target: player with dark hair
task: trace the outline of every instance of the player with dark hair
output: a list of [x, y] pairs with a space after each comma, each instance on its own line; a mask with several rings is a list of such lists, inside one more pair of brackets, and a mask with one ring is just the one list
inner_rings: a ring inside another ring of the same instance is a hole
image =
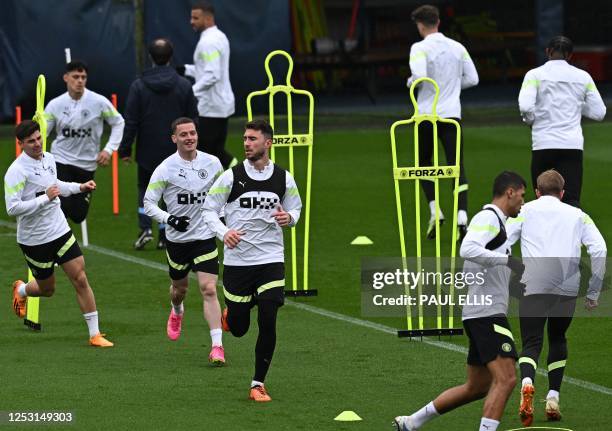
[[194, 64], [185, 65], [185, 75], [193, 77], [195, 81], [193, 91], [198, 101], [200, 140], [198, 147], [200, 150], [218, 157], [225, 168], [231, 167], [238, 163], [225, 149], [228, 127], [228, 120], [235, 110], [235, 100], [230, 81], [229, 71], [230, 51], [230, 45], [226, 36], [216, 25], [214, 8], [210, 2], [202, 0], [193, 4], [191, 11], [191, 24], [193, 29], [201, 34], [193, 56]]
[[[67, 86], [67, 92], [51, 100], [45, 108], [48, 126], [48, 133], [55, 129], [56, 137], [52, 143], [50, 151], [57, 162], [57, 178], [63, 181], [83, 183], [93, 179], [97, 166], [107, 166], [111, 159], [112, 154], [118, 147], [122, 137], [124, 126], [124, 120], [108, 99], [86, 88], [88, 73], [88, 66], [82, 61], [75, 60], [67, 64], [63, 78]], [[77, 224], [85, 220], [89, 209], [91, 194], [87, 192], [71, 196], [60, 196], [61, 207], [65, 215]], [[111, 131], [107, 144], [100, 150], [104, 121], [111, 126]]]
[[[198, 135], [193, 118], [180, 117], [172, 123], [172, 140], [176, 145], [177, 152], [162, 161], [152, 174], [144, 199], [145, 213], [159, 222], [167, 225], [167, 258], [171, 283], [170, 291], [171, 301], [171, 309], [166, 328], [170, 340], [177, 340], [181, 334], [184, 311], [183, 301], [188, 290], [188, 277], [190, 270], [195, 271], [203, 298], [203, 312], [209, 326], [212, 345], [208, 360], [215, 365], [224, 365], [225, 357], [222, 343], [221, 310], [216, 291], [219, 268], [218, 255], [215, 234], [207, 225], [202, 217], [202, 206], [213, 183], [223, 172], [222, 166], [216, 157], [197, 150]], [[157, 206], [161, 198], [166, 203], [166, 211]]]
[[[463, 324], [469, 339], [469, 348], [467, 360], [467, 380], [464, 384], [447, 390], [412, 415], [395, 417], [394, 425], [397, 431], [414, 431], [433, 418], [466, 404], [486, 397], [479, 431], [495, 431], [499, 425], [508, 399], [516, 383], [515, 366], [517, 355], [514, 340], [506, 314], [508, 306], [510, 270], [521, 273], [523, 269], [522, 263], [508, 255], [505, 226], [507, 217], [515, 217], [523, 204], [526, 184], [521, 176], [513, 172], [505, 171], [496, 177], [493, 187], [493, 200], [472, 218], [459, 252], [465, 260], [463, 273], [483, 274], [484, 283], [471, 283], [462, 312]], [[478, 299], [484, 297], [490, 298], [490, 303]]]
[[[437, 30], [440, 24], [438, 7], [428, 5], [423, 5], [413, 11], [411, 16], [423, 40], [412, 45], [410, 52], [410, 63], [411, 75], [406, 83], [409, 88], [418, 78], [428, 77], [436, 81], [439, 86], [440, 92], [436, 113], [441, 117], [460, 121], [461, 115], [460, 93], [464, 89], [477, 85], [479, 81], [476, 69], [465, 47], [458, 42], [447, 37]], [[467, 209], [468, 211], [467, 198], [468, 185], [463, 162], [465, 150], [462, 140], [461, 145], [459, 188], [453, 192], [458, 193], [458, 212], [457, 217], [460, 242], [465, 237], [468, 220]], [[433, 135], [434, 131], [432, 123], [427, 120], [419, 124], [419, 166], [432, 166], [433, 148], [435, 140]], [[452, 124], [437, 122], [437, 138], [442, 143], [448, 164], [455, 165], [456, 155], [456, 128]], [[429, 181], [420, 181], [423, 191], [428, 201], [431, 215], [427, 231], [427, 238], [432, 239], [436, 237], [435, 224], [436, 206], [433, 183]], [[417, 100], [420, 114], [431, 114], [435, 93], [434, 86], [425, 82], [419, 88]], [[440, 222], [444, 222], [444, 214], [440, 211]]]
[[[189, 81], [179, 75], [170, 64], [173, 53], [173, 46], [170, 40], [162, 38], [152, 40], [147, 49], [154, 66], [146, 70], [130, 86], [125, 107], [125, 131], [118, 151], [121, 158], [128, 163], [131, 159], [133, 142], [136, 141], [137, 182], [138, 192], [138, 221], [140, 232], [134, 244], [135, 250], [142, 250], [153, 238], [151, 218], [145, 214], [143, 199], [153, 171], [164, 160], [176, 152], [177, 148], [170, 138], [168, 133], [174, 120], [180, 117], [198, 119], [197, 104]], [[166, 247], [165, 223], [158, 223], [159, 232], [157, 248], [162, 249]]]
[[[204, 205], [204, 216], [210, 227], [225, 244], [223, 286], [226, 305], [224, 312], [224, 328], [237, 337], [241, 337], [247, 333], [250, 325], [250, 311], [254, 306], [258, 307], [257, 319], [259, 330], [255, 352], [255, 372], [251, 383], [250, 398], [258, 402], [272, 401], [263, 384], [276, 346], [276, 323], [278, 308], [283, 305], [285, 278], [283, 233], [282, 228], [295, 226], [299, 218], [302, 204], [296, 184], [291, 174], [272, 162], [269, 157], [269, 150], [272, 144], [273, 130], [266, 121], [256, 120], [246, 123], [243, 137], [246, 160], [221, 175], [210, 190]], [[225, 224], [220, 220], [220, 210], [224, 210]]]
[[519, 108], [524, 122], [530, 126], [532, 138], [532, 150], [531, 175], [533, 187], [536, 188], [536, 179], [541, 173], [549, 169], [556, 169], [565, 178], [565, 192], [563, 196], [563, 202], [579, 207], [582, 184], [584, 139], [582, 134], [581, 123], [582, 116], [599, 121], [604, 118], [606, 111], [605, 105], [590, 75], [585, 71], [569, 64], [573, 49], [571, 40], [563, 35], [552, 38], [545, 51], [549, 60], [543, 65], [530, 71], [525, 75], [519, 95]]
[[22, 319], [26, 314], [27, 297], [51, 297], [55, 291], [55, 281], [54, 268], [55, 264], [61, 266], [75, 289], [78, 303], [89, 330], [89, 344], [96, 347], [113, 347], [112, 343], [101, 334], [98, 325], [98, 314], [94, 295], [87, 278], [84, 268], [84, 258], [61, 209], [58, 197], [92, 192], [96, 187], [95, 181], [89, 180], [83, 183], [65, 182], [57, 179], [57, 171], [54, 155], [42, 151], [42, 138], [39, 125], [31, 120], [25, 120], [16, 127], [15, 133], [23, 152], [11, 165], [4, 176], [6, 209], [9, 216], [17, 216], [17, 241], [34, 278], [27, 283], [17, 279], [13, 284], [13, 307], [16, 315]]

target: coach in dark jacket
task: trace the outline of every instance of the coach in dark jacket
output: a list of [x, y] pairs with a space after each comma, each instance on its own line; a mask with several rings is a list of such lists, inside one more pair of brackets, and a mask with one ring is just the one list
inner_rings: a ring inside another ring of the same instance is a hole
[[[151, 219], [144, 214], [143, 198], [151, 176], [156, 167], [166, 158], [176, 151], [176, 146], [171, 140], [171, 123], [178, 117], [198, 118], [197, 103], [190, 82], [181, 76], [169, 65], [173, 52], [173, 46], [168, 39], [156, 39], [149, 45], [148, 50], [154, 64], [153, 68], [144, 71], [142, 76], [134, 81], [130, 88], [124, 113], [125, 123], [123, 138], [118, 151], [121, 158], [128, 163], [131, 158], [133, 141], [136, 137], [136, 161], [138, 165], [138, 213], [140, 233], [134, 245], [135, 249], [141, 249], [153, 239]], [[158, 248], [165, 248], [164, 225], [159, 225], [159, 235]]]

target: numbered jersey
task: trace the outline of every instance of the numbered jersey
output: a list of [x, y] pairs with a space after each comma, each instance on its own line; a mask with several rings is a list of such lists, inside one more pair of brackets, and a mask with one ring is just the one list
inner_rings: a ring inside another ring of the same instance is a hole
[[[215, 234], [204, 221], [202, 214], [202, 209], [209, 190], [214, 181], [222, 174], [223, 168], [218, 158], [203, 152], [197, 151], [197, 157], [191, 161], [182, 159], [177, 152], [166, 159], [157, 167], [153, 173], [144, 198], [145, 213], [161, 223], [166, 223], [169, 215], [190, 217], [191, 221], [186, 232], [179, 232], [170, 226], [166, 227], [166, 235], [168, 240], [181, 243], [212, 238]], [[161, 198], [166, 203], [167, 211], [162, 210], [157, 204]]]

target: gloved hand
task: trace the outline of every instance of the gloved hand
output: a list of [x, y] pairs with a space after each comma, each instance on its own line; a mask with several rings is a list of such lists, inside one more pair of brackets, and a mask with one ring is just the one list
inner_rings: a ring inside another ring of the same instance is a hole
[[168, 217], [167, 224], [169, 225], [175, 229], [180, 232], [186, 232], [188, 228], [190, 222], [190, 218], [186, 216], [177, 216], [171, 215]]
[[526, 287], [525, 284], [521, 283], [521, 276], [515, 275], [517, 274], [512, 273], [510, 277], [509, 284], [509, 295], [515, 298], [520, 299], [524, 296]]
[[185, 71], [186, 69], [184, 65], [178, 65], [174, 67], [176, 71], [180, 76], [185, 76]]
[[519, 280], [525, 270], [525, 266], [521, 260], [512, 256], [508, 256], [508, 260], [507, 265], [515, 274], [519, 276]]

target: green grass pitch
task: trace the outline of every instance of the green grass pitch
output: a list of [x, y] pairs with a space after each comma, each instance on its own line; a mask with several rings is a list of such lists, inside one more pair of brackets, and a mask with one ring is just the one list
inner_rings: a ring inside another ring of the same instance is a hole
[[[394, 331], [406, 327], [404, 318], [363, 319], [360, 308], [360, 259], [365, 256], [399, 256], [388, 127], [396, 118], [316, 118], [311, 223], [310, 284], [320, 292], [317, 297], [292, 300], [279, 313], [277, 350], [266, 383], [274, 402], [259, 406], [246, 399], [253, 368], [256, 320], [242, 340], [223, 335], [228, 363], [225, 368], [212, 368], [207, 363], [210, 341], [197, 287], [192, 284], [187, 299], [183, 334], [177, 342], [166, 340], [165, 325], [169, 310], [168, 283], [163, 252], [152, 249], [136, 252], [131, 247], [137, 233], [135, 165], [120, 165], [121, 214], [111, 215], [110, 169], [97, 170], [98, 187], [88, 219], [91, 249], [84, 249], [87, 273], [96, 295], [102, 329], [115, 344], [114, 349], [91, 349], [87, 344], [87, 331], [68, 280], [60, 273], [55, 297], [41, 300], [42, 333], [29, 331], [12, 313], [10, 287], [13, 279], [25, 277], [25, 263], [14, 238], [14, 229], [5, 211], [0, 212], [0, 272], [4, 292], [0, 306], [0, 336], [2, 375], [0, 390], [0, 411], [74, 411], [76, 429], [369, 430], [389, 429], [393, 416], [412, 413], [447, 387], [464, 382], [466, 337], [424, 343], [397, 338]], [[566, 375], [576, 379], [563, 385], [561, 402], [564, 419], [558, 426], [575, 430], [610, 429], [612, 390], [610, 318], [576, 319], [569, 330], [569, 357]], [[467, 175], [470, 183], [470, 216], [490, 200], [491, 179], [502, 169], [513, 169], [528, 177], [530, 157], [529, 129], [514, 121], [497, 121], [489, 111], [490, 121], [478, 119], [482, 112], [467, 114], [464, 130]], [[585, 124], [586, 143], [583, 205], [608, 240], [612, 239], [612, 214], [610, 176], [612, 123]], [[435, 419], [425, 430], [474, 430], [480, 420], [482, 401]], [[0, 127], [0, 170], [4, 173], [15, 155], [11, 127]], [[518, 428], [518, 390], [508, 404], [500, 430]], [[241, 121], [232, 121], [228, 147], [241, 156]], [[364, 420], [343, 424], [332, 419], [344, 410], [355, 410]], [[356, 235], [367, 235], [375, 244], [361, 247], [348, 245]], [[547, 390], [544, 377], [538, 375], [536, 400], [543, 399]], [[403, 185], [407, 215], [413, 215], [410, 186]], [[543, 403], [536, 403], [535, 426], [544, 426]], [[412, 218], [407, 221], [409, 255], [414, 255]], [[450, 201], [449, 185], [442, 186], [443, 199]], [[512, 327], [519, 346], [517, 321]], [[295, 175], [300, 187], [303, 183], [302, 174]]]

